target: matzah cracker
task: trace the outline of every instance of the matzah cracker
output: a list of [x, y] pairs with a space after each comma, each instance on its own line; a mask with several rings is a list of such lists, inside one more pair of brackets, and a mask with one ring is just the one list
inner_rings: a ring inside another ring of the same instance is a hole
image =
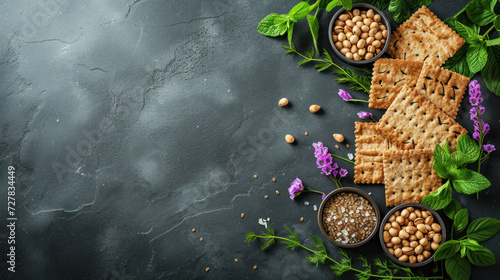
[[373, 74], [370, 92], [369, 107], [371, 108], [386, 109], [388, 108], [404, 85], [408, 85], [410, 87], [414, 87], [417, 83], [419, 75], [423, 66], [423, 62], [412, 61], [408, 61], [397, 59], [392, 59], [382, 58], [375, 61], [373, 69]]
[[389, 150], [384, 152], [383, 159], [386, 206], [389, 207], [412, 202], [420, 203], [424, 197], [437, 189], [441, 186], [441, 179], [432, 167], [433, 163], [433, 150]]
[[355, 122], [355, 135], [356, 151], [354, 173], [354, 183], [359, 184], [382, 184], [384, 179], [383, 170], [383, 152], [390, 148], [390, 143], [385, 138], [381, 136], [377, 130], [377, 124], [373, 123]]
[[405, 22], [398, 27], [390, 36], [390, 42], [387, 49], [387, 53], [394, 58], [415, 61], [427, 61], [440, 66], [449, 58], [455, 54], [466, 41], [461, 37], [428, 9], [424, 5], [419, 9]]
[[378, 123], [378, 131], [393, 144], [402, 149], [429, 149], [434, 150], [437, 144], [444, 145], [447, 140], [450, 144], [450, 148], [453, 152], [457, 146], [458, 138], [463, 135], [467, 134], [467, 130], [453, 120], [420, 94], [416, 93], [415, 89], [410, 89], [405, 86]]
[[427, 98], [432, 103], [453, 119], [455, 119], [457, 112], [468, 86], [470, 79], [467, 77], [446, 69], [444, 69], [436, 65], [426, 62], [423, 67], [416, 86], [416, 91]]

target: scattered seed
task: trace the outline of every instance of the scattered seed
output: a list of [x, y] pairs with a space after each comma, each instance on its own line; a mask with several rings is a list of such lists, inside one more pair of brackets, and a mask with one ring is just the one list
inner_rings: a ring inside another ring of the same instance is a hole
[[347, 146], [345, 147], [350, 148], [350, 145], [348, 144], [345, 145]]
[[268, 195], [265, 195], [264, 198], [267, 199], [268, 199]]
[[314, 104], [310, 106], [309, 109], [311, 113], [315, 113], [319, 111], [321, 108], [319, 105]]
[[245, 214], [243, 213], [241, 213], [241, 218], [244, 218], [245, 216]]
[[279, 100], [279, 104], [277, 104], [281, 107], [288, 105], [289, 101], [287, 98], [283, 98]]
[[334, 148], [339, 149], [339, 146], [337, 145], [334, 146], [336, 147]]
[[237, 263], [240, 261], [236, 258], [234, 261]]
[[303, 216], [302, 218], [301, 216], [300, 221], [303, 222], [304, 220]]
[[308, 136], [310, 134], [307, 132], [305, 132], [305, 136]]
[[340, 143], [344, 141], [344, 136], [341, 134], [333, 134], [333, 138], [338, 142]]
[[276, 194], [279, 195], [281, 193], [277, 190], [276, 189]]
[[252, 176], [256, 179], [259, 177], [256, 175]]
[[273, 177], [272, 180], [274, 182], [276, 182], [276, 178]]
[[206, 272], [209, 272], [210, 268], [208, 266], [206, 269]]
[[192, 232], [195, 232], [197, 230], [194, 228], [193, 227]]
[[294, 137], [292, 135], [288, 134], [285, 136], [285, 138], [286, 142], [291, 144], [292, 143], [294, 142]]
[[204, 240], [203, 237], [200, 237], [200, 242], [202, 242]]
[[257, 265], [256, 264], [253, 268], [255, 271], [257, 269]]

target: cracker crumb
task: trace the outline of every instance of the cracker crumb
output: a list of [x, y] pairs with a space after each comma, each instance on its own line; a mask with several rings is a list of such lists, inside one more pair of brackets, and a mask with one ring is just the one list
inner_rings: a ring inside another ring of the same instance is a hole
[[317, 205], [313, 205], [313, 210], [316, 211], [317, 211], [318, 207], [317, 209]]
[[352, 153], [348, 153], [347, 155], [349, 159], [349, 160], [353, 160], [354, 159], [354, 155]]
[[308, 203], [310, 202], [306, 201], [305, 200], [304, 205], [308, 206], [310, 204]]

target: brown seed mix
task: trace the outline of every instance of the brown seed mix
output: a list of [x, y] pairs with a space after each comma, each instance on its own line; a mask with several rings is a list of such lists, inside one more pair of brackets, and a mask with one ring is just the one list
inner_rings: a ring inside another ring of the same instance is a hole
[[324, 208], [323, 213], [323, 226], [326, 232], [336, 241], [344, 244], [351, 243], [355, 243], [366, 239], [374, 230], [376, 222], [376, 215], [373, 206], [364, 198], [354, 193], [342, 192], [329, 199]]
[[408, 207], [402, 210], [394, 212], [388, 220], [389, 222], [384, 225], [383, 239], [388, 249], [394, 250], [388, 250], [390, 254], [396, 257], [399, 261], [414, 263], [423, 261], [429, 258], [432, 254], [430, 250], [436, 251], [439, 247], [442, 240], [441, 230], [441, 226], [435, 222], [431, 212], [424, 209], [414, 209], [414, 207]]

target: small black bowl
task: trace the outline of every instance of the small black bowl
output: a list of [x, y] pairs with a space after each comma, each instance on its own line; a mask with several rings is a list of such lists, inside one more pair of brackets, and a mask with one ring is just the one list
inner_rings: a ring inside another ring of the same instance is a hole
[[369, 4], [363, 3], [354, 3], [351, 10], [357, 8], [362, 10], [366, 10], [373, 9], [373, 11], [381, 16], [382, 21], [386, 27], [387, 31], [387, 36], [386, 41], [382, 50], [379, 54], [368, 60], [361, 60], [357, 61], [353, 59], [349, 59], [346, 57], [336, 48], [332, 38], [332, 33], [334, 26], [335, 21], [340, 15], [346, 11], [343, 7], [341, 8], [335, 13], [330, 22], [328, 32], [329, 39], [333, 52], [343, 61], [349, 64], [354, 65], [364, 65], [369, 64], [373, 62], [382, 56], [385, 52], [389, 44], [391, 32], [391, 27], [389, 19], [385, 15], [384, 13], [374, 6]]
[[[381, 215], [378, 207], [376, 203], [372, 197], [365, 192], [359, 189], [350, 187], [343, 187], [335, 190], [328, 194], [321, 204], [319, 208], [318, 215], [318, 224], [321, 231], [328, 241], [329, 241], [338, 247], [347, 248], [353, 248], [361, 246], [365, 244], [376, 235], [378, 229], [380, 224], [381, 219]], [[323, 211], [326, 204], [332, 197], [343, 192], [354, 193], [362, 197], [368, 201], [375, 211], [376, 219], [375, 225], [373, 230], [370, 235], [366, 238], [358, 242], [354, 243], [348, 243], [344, 244], [340, 242], [334, 240], [325, 230], [323, 224]]]
[[446, 229], [443, 221], [440, 215], [435, 211], [431, 208], [423, 204], [419, 203], [409, 203], [405, 204], [399, 205], [389, 211], [381, 222], [379, 232], [379, 237], [382, 248], [384, 252], [388, 257], [392, 261], [398, 265], [411, 268], [415, 268], [424, 266], [430, 263], [433, 259], [434, 253], [427, 259], [419, 263], [417, 262], [413, 264], [409, 262], [404, 262], [400, 261], [394, 256], [390, 254], [386, 246], [383, 238], [384, 226], [391, 215], [395, 212], [403, 209], [407, 207], [413, 207], [416, 209], [423, 209], [427, 210], [432, 213], [435, 222], [441, 226], [441, 230], [442, 240], [440, 244], [441, 246], [446, 240]]

